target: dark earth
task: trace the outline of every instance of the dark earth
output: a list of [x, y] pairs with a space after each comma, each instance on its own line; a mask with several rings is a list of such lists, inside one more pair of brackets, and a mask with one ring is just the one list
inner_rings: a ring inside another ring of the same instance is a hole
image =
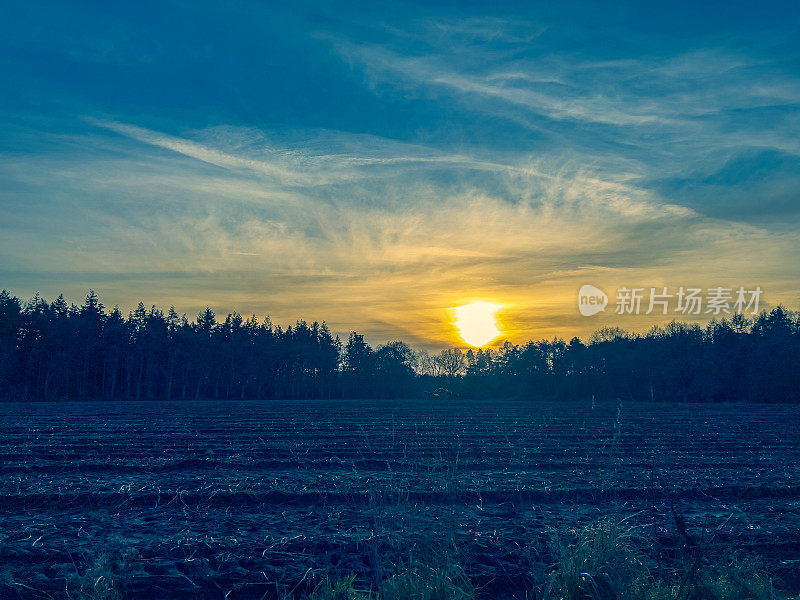
[[107, 569], [124, 575], [125, 598], [273, 598], [327, 575], [356, 574], [362, 582], [377, 580], [413, 549], [454, 539], [467, 571], [486, 597], [522, 597], [553, 562], [546, 547], [558, 532], [568, 532], [605, 516], [627, 517], [651, 537], [653, 552], [666, 559], [679, 548], [673, 505], [695, 539], [709, 549], [757, 556], [792, 589], [800, 589], [800, 407], [787, 405], [650, 404], [569, 402], [420, 400], [191, 403], [0, 403], [0, 598], [62, 597], [75, 576]]

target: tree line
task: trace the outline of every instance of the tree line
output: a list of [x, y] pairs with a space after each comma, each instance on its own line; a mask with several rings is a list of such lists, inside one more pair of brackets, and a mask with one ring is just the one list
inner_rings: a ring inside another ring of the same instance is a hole
[[730, 401], [791, 402], [800, 400], [800, 318], [781, 306], [750, 319], [739, 314], [703, 325], [672, 322], [641, 335], [610, 327], [597, 331], [586, 341], [542, 340], [478, 350], [449, 348], [432, 355], [396, 341], [373, 348], [355, 331], [343, 343], [324, 323], [299, 321], [285, 329], [266, 320], [230, 313], [222, 321], [207, 307], [192, 321], [174, 311], [140, 305], [126, 316], [116, 307], [108, 312], [91, 290], [82, 305], [69, 304], [62, 295], [50, 303], [38, 295], [24, 302], [4, 290], [0, 294], [0, 400], [200, 400], [334, 398], [391, 398], [429, 396], [628, 399], [648, 401]]

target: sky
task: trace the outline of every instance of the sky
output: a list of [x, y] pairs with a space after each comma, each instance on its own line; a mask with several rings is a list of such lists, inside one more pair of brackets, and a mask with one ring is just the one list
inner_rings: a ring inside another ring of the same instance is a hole
[[[503, 341], [583, 336], [604, 325], [643, 330], [675, 316], [616, 314], [613, 307], [619, 287], [762, 288], [761, 307], [800, 305], [800, 12], [791, 3], [663, 2], [306, 3], [194, 2], [123, 3], [4, 2], [0, 32], [0, 286], [23, 298], [60, 294], [78, 303], [92, 287], [106, 306], [172, 305], [192, 319], [207, 304], [222, 315], [235, 310], [286, 325], [298, 319], [325, 321], [340, 335], [356, 329], [375, 344], [399, 338], [422, 348], [458, 343], [452, 309], [475, 300], [498, 304]], [[608, 310], [587, 318], [578, 311], [577, 292], [589, 283], [611, 296]]]

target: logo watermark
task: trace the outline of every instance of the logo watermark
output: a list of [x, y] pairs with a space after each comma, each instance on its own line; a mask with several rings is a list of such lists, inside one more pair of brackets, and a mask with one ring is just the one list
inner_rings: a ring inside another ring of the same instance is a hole
[[[675, 288], [664, 286], [659, 288], [629, 287], [624, 286], [617, 289], [614, 313], [621, 315], [649, 315], [653, 314], [668, 315], [706, 315], [717, 316], [735, 314], [757, 314], [760, 300], [763, 290], [758, 286], [754, 289], [717, 287], [699, 288], [682, 286]], [[592, 285], [583, 285], [578, 292], [578, 311], [584, 316], [592, 316], [604, 311], [609, 303], [609, 298], [602, 290]]]
[[584, 316], [592, 316], [602, 311], [604, 311], [608, 303], [608, 296], [600, 289], [592, 285], [582, 285], [579, 291], [578, 305], [580, 313]]

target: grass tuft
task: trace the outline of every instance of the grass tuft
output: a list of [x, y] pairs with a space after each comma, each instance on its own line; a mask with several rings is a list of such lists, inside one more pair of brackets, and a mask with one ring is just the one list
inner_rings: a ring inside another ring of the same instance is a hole
[[340, 579], [334, 580], [327, 579], [318, 585], [304, 600], [474, 600], [476, 596], [475, 590], [463, 568], [455, 563], [442, 563], [434, 566], [413, 560], [409, 565], [400, 565], [397, 571], [380, 585], [379, 591], [365, 590], [356, 588], [354, 575]]
[[335, 580], [327, 579], [319, 584], [311, 593], [306, 600], [371, 600], [378, 597], [370, 591], [360, 590], [355, 587], [355, 576], [351, 576]]
[[107, 555], [102, 555], [76, 575], [66, 586], [66, 596], [71, 600], [122, 600], [121, 588], [125, 578], [125, 565], [120, 560]]
[[577, 542], [570, 546], [558, 541], [555, 550], [560, 559], [556, 570], [551, 577], [545, 592], [545, 599], [562, 600], [613, 600], [632, 597], [630, 593], [639, 588], [642, 579], [648, 575], [645, 566], [633, 547], [632, 529], [624, 529], [621, 525], [609, 520], [603, 520], [587, 527], [579, 533]]
[[773, 581], [760, 564], [751, 560], [723, 564], [700, 560], [699, 555], [691, 558], [659, 577], [654, 575], [648, 557], [642, 550], [641, 540], [636, 540], [635, 530], [609, 520], [603, 520], [580, 531], [577, 542], [569, 545], [558, 542], [556, 549], [559, 559], [556, 570], [552, 574], [544, 593], [544, 600], [778, 600], [785, 597], [774, 589]]
[[437, 567], [421, 564], [408, 568], [404, 568], [384, 582], [381, 588], [380, 600], [473, 600], [475, 596], [475, 590], [461, 565], [453, 564]]

